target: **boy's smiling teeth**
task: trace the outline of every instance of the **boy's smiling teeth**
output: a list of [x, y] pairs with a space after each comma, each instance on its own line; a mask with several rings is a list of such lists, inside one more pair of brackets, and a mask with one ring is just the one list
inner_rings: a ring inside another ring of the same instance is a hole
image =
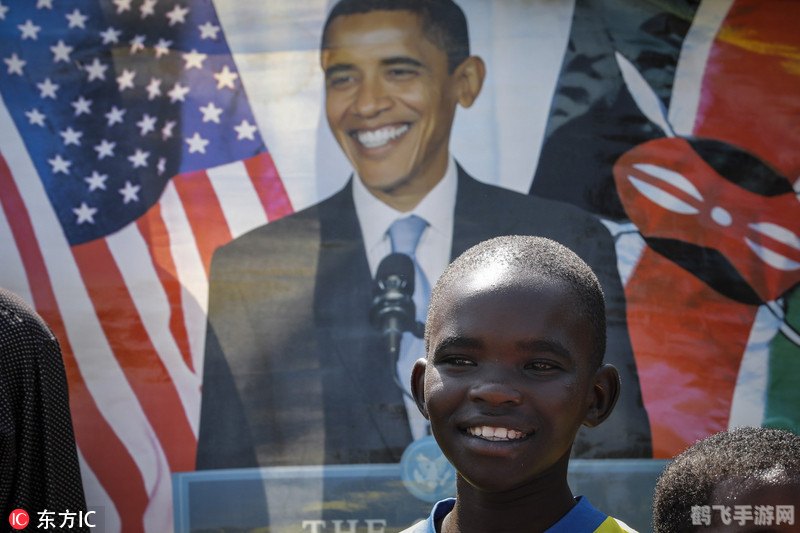
[[471, 435], [493, 441], [504, 441], [515, 440], [523, 438], [525, 434], [516, 430], [499, 427], [481, 426], [467, 428], [467, 432]]
[[375, 130], [359, 130], [353, 133], [355, 137], [365, 148], [378, 148], [399, 137], [406, 133], [410, 127], [407, 123], [401, 126], [388, 126]]

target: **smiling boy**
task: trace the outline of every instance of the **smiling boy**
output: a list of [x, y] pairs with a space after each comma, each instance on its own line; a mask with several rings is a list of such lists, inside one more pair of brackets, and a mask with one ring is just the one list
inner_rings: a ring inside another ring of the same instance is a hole
[[406, 531], [413, 532], [594, 532], [631, 531], [626, 525], [593, 508], [585, 498], [574, 498], [567, 482], [567, 467], [573, 442], [581, 425], [595, 427], [609, 416], [619, 395], [620, 383], [616, 368], [603, 362], [606, 340], [603, 292], [594, 273], [577, 255], [554, 241], [537, 237], [508, 236], [488, 240], [466, 251], [448, 267], [433, 289], [426, 330], [427, 358], [416, 362], [412, 377], [412, 391], [422, 414], [429, 419], [434, 437], [457, 471], [457, 499], [438, 502], [428, 520]]

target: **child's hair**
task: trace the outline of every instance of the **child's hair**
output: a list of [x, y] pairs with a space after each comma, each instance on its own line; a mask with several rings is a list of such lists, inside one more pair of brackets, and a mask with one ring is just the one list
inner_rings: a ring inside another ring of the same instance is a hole
[[777, 484], [800, 483], [800, 436], [783, 430], [767, 428], [742, 427], [721, 432], [699, 441], [677, 456], [663, 471], [656, 484], [653, 501], [653, 524], [655, 533], [690, 532], [701, 526], [692, 525], [691, 510], [693, 506], [710, 505], [714, 490], [721, 482], [732, 481], [740, 488]]
[[[565, 283], [571, 291], [579, 313], [590, 323], [594, 340], [594, 349], [591, 361], [598, 367], [602, 364], [606, 343], [606, 323], [604, 295], [597, 277], [588, 265], [576, 254], [564, 246], [552, 240], [541, 237], [512, 235], [499, 237], [484, 241], [467, 250], [448, 266], [433, 288], [430, 300], [427, 323], [431, 323], [443, 304], [442, 295], [449, 287], [459, 284], [466, 275], [486, 265], [509, 266], [514, 268], [521, 274], [538, 278], [546, 282], [555, 280]], [[426, 328], [425, 346], [427, 350], [430, 345]]]
[[424, 33], [433, 43], [447, 54], [448, 60], [448, 69], [451, 74], [470, 54], [468, 28], [466, 18], [461, 8], [451, 0], [341, 0], [333, 8], [329, 14], [324, 26], [321, 45], [323, 50], [328, 48], [329, 27], [336, 18], [341, 16], [368, 13], [375, 11], [409, 11], [418, 15], [421, 19]]

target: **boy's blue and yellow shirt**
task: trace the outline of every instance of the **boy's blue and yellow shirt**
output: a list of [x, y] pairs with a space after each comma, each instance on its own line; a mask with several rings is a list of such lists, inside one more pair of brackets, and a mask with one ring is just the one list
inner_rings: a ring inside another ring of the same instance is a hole
[[563, 517], [555, 524], [546, 530], [545, 533], [633, 533], [637, 533], [623, 522], [606, 514], [592, 506], [586, 497], [576, 497], [577, 504]]
[[[628, 526], [623, 522], [605, 514], [597, 509], [583, 496], [576, 498], [577, 504], [555, 524], [546, 530], [545, 533], [636, 533], [636, 531]], [[417, 524], [407, 529], [401, 533], [438, 533], [434, 525], [438, 522], [452, 510], [457, 500], [451, 498], [438, 502], [434, 507], [428, 519]]]

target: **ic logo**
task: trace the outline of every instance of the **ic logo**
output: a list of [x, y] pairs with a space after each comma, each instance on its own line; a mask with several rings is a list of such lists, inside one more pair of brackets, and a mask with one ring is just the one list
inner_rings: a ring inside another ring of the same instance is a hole
[[12, 528], [16, 530], [21, 530], [25, 528], [29, 525], [29, 515], [25, 510], [21, 509], [15, 509], [10, 513], [9, 518], [9, 522]]

